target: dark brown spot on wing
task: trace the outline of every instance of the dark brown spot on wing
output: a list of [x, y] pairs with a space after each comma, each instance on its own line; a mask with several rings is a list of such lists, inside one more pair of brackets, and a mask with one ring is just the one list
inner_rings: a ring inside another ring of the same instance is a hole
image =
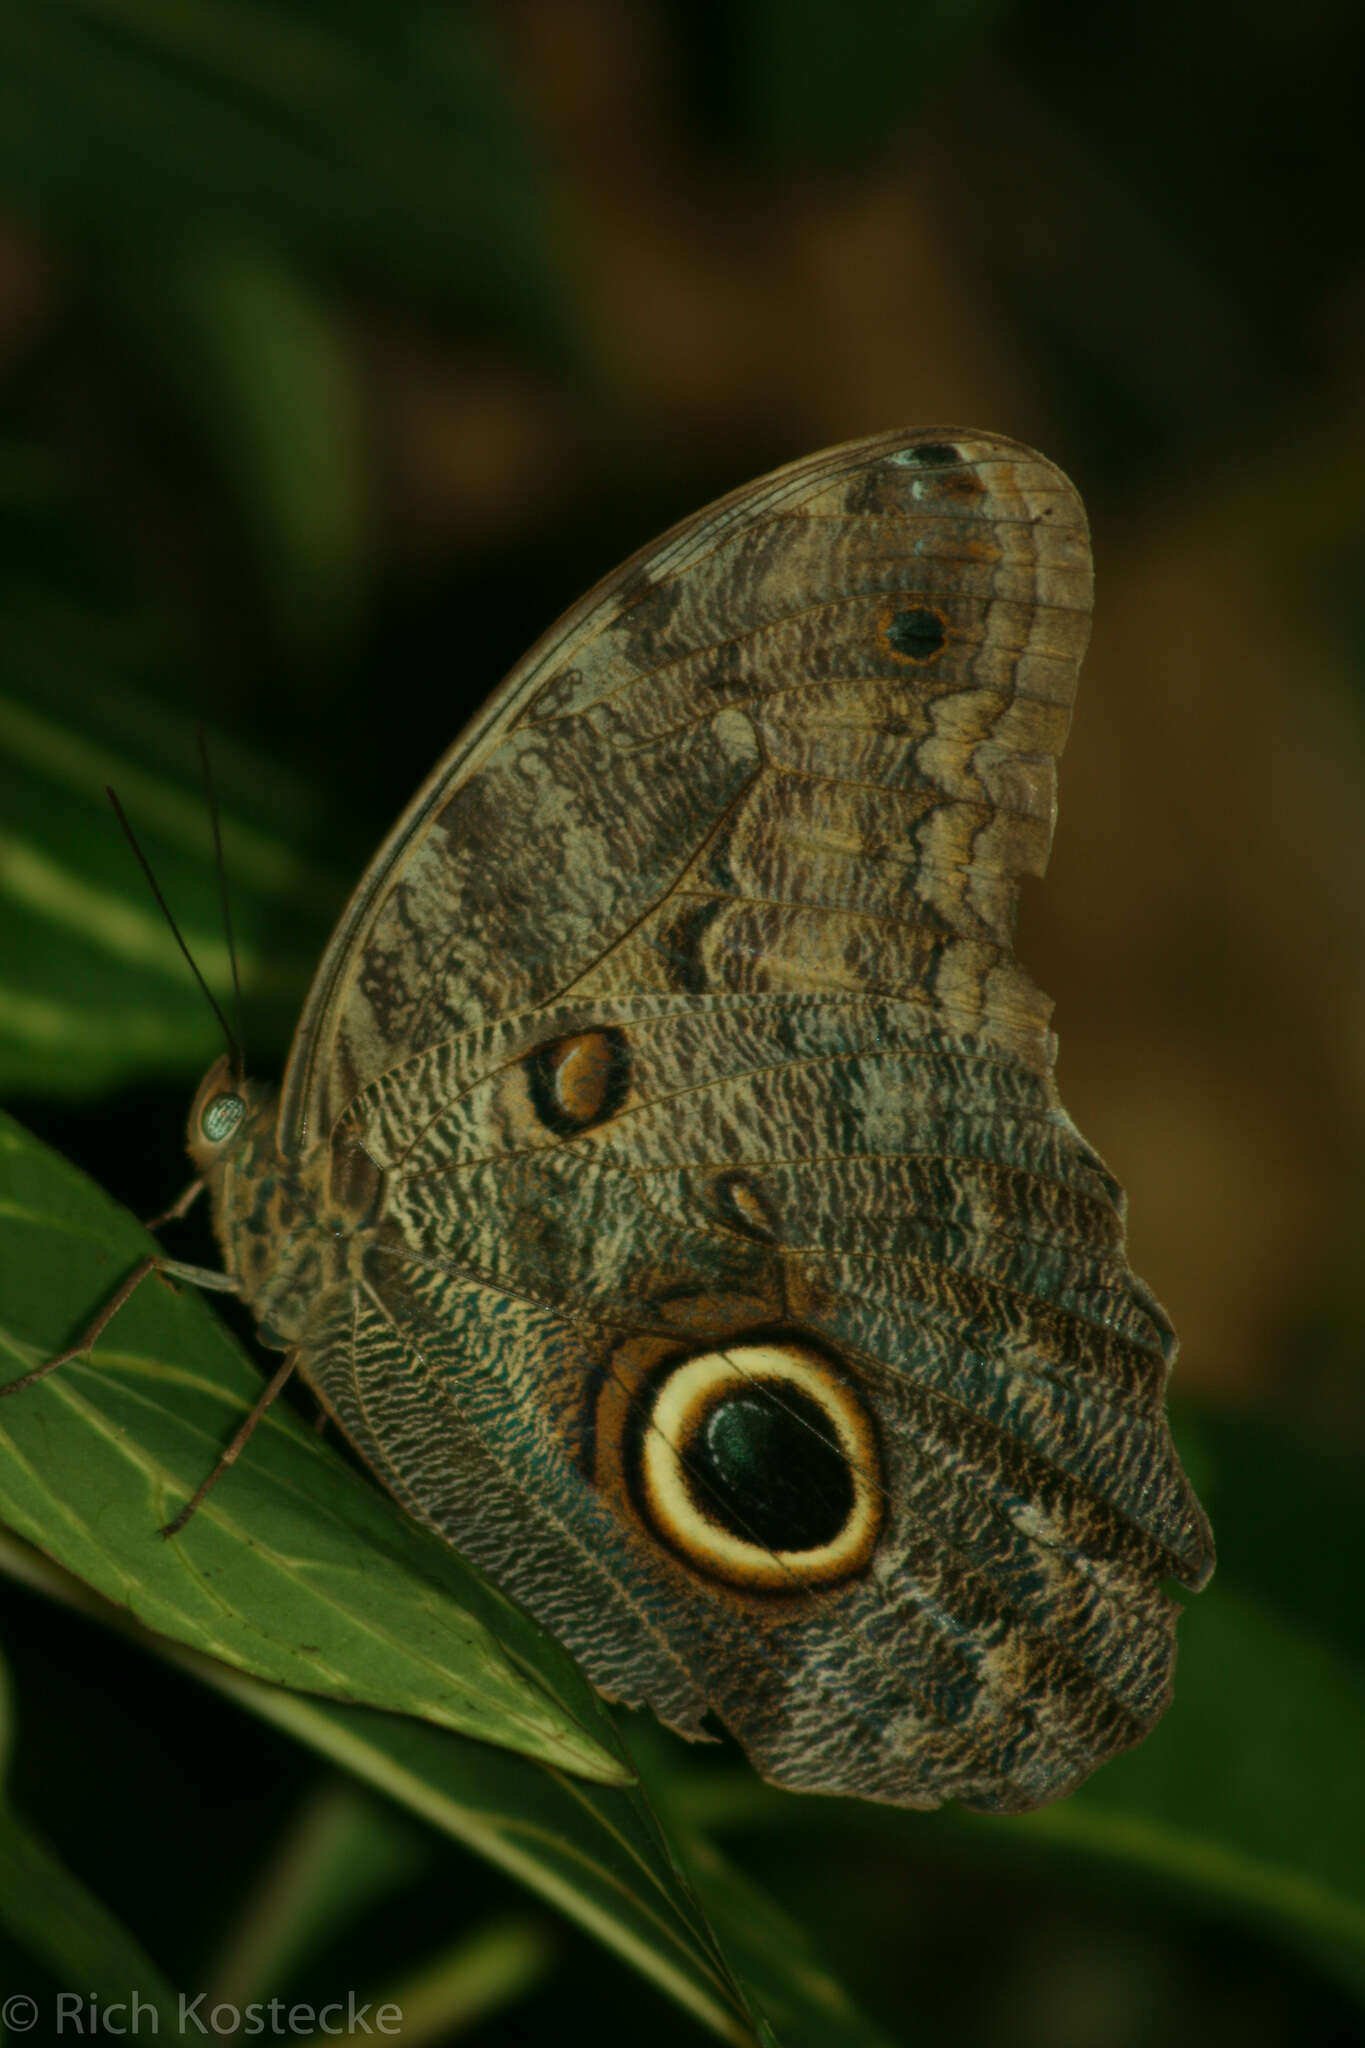
[[629, 1090], [630, 1058], [624, 1033], [611, 1028], [576, 1034], [541, 1047], [530, 1058], [528, 1070], [532, 1103], [542, 1123], [558, 1135], [569, 1136], [605, 1121], [621, 1107]]
[[333, 1136], [328, 1173], [328, 1192], [333, 1206], [345, 1215], [353, 1227], [362, 1227], [373, 1219], [382, 1187], [383, 1177], [379, 1168], [357, 1139], [353, 1129], [343, 1124]]

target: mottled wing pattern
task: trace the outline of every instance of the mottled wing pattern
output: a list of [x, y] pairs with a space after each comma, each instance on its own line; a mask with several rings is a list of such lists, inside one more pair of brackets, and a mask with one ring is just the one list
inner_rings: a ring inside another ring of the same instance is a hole
[[594, 992], [883, 989], [945, 1004], [1041, 1052], [1048, 1009], [1009, 955], [1016, 881], [1044, 867], [1055, 809], [1055, 773], [1089, 629], [1091, 579], [1085, 518], [1075, 491], [1051, 464], [1010, 442], [881, 436], [796, 463], [704, 510], [619, 569], [544, 637], [436, 770], [371, 866], [329, 952], [301, 1021], [281, 1114], [291, 1150], [310, 1144], [395, 1060], [518, 1009], [542, 1005], [590, 981]]
[[1175, 1607], [1162, 1580], [1201, 1584], [1212, 1565], [1208, 1529], [1174, 1456], [1162, 1410], [1172, 1331], [1125, 1261], [1122, 1193], [1057, 1103], [1047, 1006], [1010, 952], [1017, 881], [1046, 865], [1056, 776], [1090, 618], [1090, 562], [1082, 506], [1058, 470], [1013, 442], [940, 430], [857, 443], [779, 471], [691, 519], [608, 579], [532, 652], [419, 796], [370, 871], [319, 975], [284, 1088], [281, 1149], [329, 1187], [329, 1230], [350, 1248], [308, 1310], [303, 1365], [348, 1433], [395, 1493], [513, 1591], [567, 1643], [601, 1687], [693, 1733], [714, 1712], [779, 1782], [919, 1804], [1019, 1809], [1056, 1795], [1150, 1726], [1169, 1698]]

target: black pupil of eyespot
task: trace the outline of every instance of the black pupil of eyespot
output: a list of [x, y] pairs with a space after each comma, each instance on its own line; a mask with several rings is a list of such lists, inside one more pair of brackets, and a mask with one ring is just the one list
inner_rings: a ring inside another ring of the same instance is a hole
[[845, 1455], [829, 1417], [818, 1403], [785, 1383], [772, 1391], [750, 1386], [717, 1402], [682, 1457], [698, 1509], [733, 1535], [773, 1550], [804, 1551], [832, 1543], [846, 1524], [854, 1502], [853, 1484]]
[[887, 630], [887, 636], [895, 649], [909, 658], [923, 660], [938, 652], [944, 644], [945, 634], [942, 621], [934, 611], [924, 607], [916, 607], [896, 615]]

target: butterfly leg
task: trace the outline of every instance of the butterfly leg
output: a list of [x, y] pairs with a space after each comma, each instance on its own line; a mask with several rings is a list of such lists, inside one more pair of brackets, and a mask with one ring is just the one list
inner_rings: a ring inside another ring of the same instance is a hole
[[234, 1464], [263, 1416], [273, 1404], [295, 1369], [299, 1353], [294, 1349], [287, 1354], [212, 1469], [177, 1514], [160, 1532], [163, 1538], [171, 1538], [181, 1531], [224, 1472]]
[[157, 1231], [170, 1222], [182, 1220], [187, 1214], [206, 1186], [203, 1176], [196, 1176], [179, 1195], [171, 1205], [154, 1217], [145, 1222], [144, 1227], [150, 1231]]
[[72, 1360], [89, 1353], [114, 1317], [149, 1276], [155, 1274], [164, 1279], [179, 1279], [206, 1290], [237, 1293], [239, 1284], [230, 1276], [213, 1270], [167, 1259], [154, 1253], [138, 1263], [103, 1304], [79, 1338], [64, 1350], [0, 1388], [0, 1397], [22, 1392]]
[[72, 1360], [91, 1351], [110, 1322], [148, 1276], [154, 1273], [160, 1276], [181, 1279], [204, 1289], [237, 1292], [237, 1282], [229, 1276], [210, 1269], [184, 1264], [153, 1254], [139, 1262], [121, 1282], [77, 1340], [61, 1352], [0, 1388], [0, 1396], [22, 1392]]

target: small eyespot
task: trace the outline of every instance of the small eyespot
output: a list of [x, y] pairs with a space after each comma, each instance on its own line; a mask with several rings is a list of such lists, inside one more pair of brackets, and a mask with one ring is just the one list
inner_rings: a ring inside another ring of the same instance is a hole
[[730, 1170], [718, 1176], [714, 1184], [713, 1197], [716, 1210], [727, 1226], [752, 1239], [771, 1242], [778, 1237], [777, 1224], [768, 1201], [749, 1176], [738, 1170]]
[[908, 451], [910, 459], [918, 465], [926, 467], [941, 467], [955, 465], [962, 459], [958, 448], [950, 443], [934, 442], [922, 442]]
[[531, 1056], [528, 1067], [531, 1101], [541, 1124], [558, 1135], [566, 1136], [588, 1129], [612, 1116], [623, 1104], [629, 1091], [630, 1057], [625, 1035], [615, 1028], [585, 1031], [542, 1046]]
[[918, 663], [926, 663], [940, 653], [947, 640], [947, 619], [942, 612], [923, 604], [916, 604], [894, 614], [883, 625], [884, 634], [893, 651], [900, 657]]
[[202, 1109], [199, 1120], [201, 1134], [208, 1143], [215, 1145], [221, 1144], [237, 1130], [246, 1115], [246, 1103], [241, 1095], [228, 1091], [211, 1096]]
[[841, 1581], [867, 1566], [881, 1527], [883, 1492], [875, 1431], [862, 1402], [829, 1360], [814, 1348], [786, 1338], [738, 1344], [674, 1360], [644, 1394], [628, 1456], [632, 1492], [642, 1513], [660, 1539], [699, 1573], [753, 1591], [792, 1593]]

